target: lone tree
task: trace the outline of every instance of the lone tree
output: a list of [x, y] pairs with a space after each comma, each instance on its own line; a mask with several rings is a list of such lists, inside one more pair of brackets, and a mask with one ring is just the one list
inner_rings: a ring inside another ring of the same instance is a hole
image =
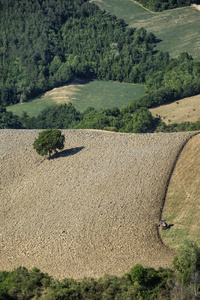
[[44, 131], [39, 133], [38, 138], [34, 141], [33, 146], [34, 149], [36, 149], [37, 153], [43, 156], [49, 154], [49, 158], [50, 158], [53, 151], [57, 152], [57, 148], [58, 149], [60, 150], [64, 148], [65, 136], [61, 134], [61, 131], [57, 129], [47, 129]]

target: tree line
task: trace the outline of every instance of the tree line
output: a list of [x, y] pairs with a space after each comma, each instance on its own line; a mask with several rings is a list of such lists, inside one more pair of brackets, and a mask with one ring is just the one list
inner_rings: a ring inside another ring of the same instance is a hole
[[37, 267], [30, 270], [24, 267], [17, 268], [10, 272], [4, 271], [0, 271], [0, 299], [6, 299], [10, 300], [19, 299], [37, 299], [41, 297], [44, 299], [92, 299], [97, 300], [106, 299], [110, 300], [115, 299], [142, 299], [146, 300], [155, 299], [161, 299], [165, 300], [172, 299], [199, 299], [200, 295], [200, 285], [199, 281], [200, 275], [200, 250], [194, 242], [190, 241], [186, 241], [181, 248], [178, 255], [174, 259], [172, 269], [159, 267], [158, 270], [150, 267], [146, 268], [139, 264], [135, 265], [131, 270], [120, 277], [106, 274], [98, 279], [86, 277], [80, 280], [75, 280], [72, 278], [66, 278], [62, 280], [55, 280], [46, 273], [41, 272]]
[[194, 3], [196, 4], [200, 4], [200, 1], [198, 0], [135, 0], [138, 2], [149, 9], [156, 12], [164, 11], [164, 10], [177, 8], [180, 7], [189, 6]]
[[119, 132], [132, 133], [142, 133], [165, 132], [191, 131], [200, 130], [200, 121], [194, 122], [182, 122], [180, 125], [175, 123], [167, 125], [163, 122], [159, 116], [153, 117], [148, 108], [141, 105], [145, 103], [145, 96], [143, 96], [139, 102], [135, 101], [133, 105], [125, 107], [120, 110], [116, 107], [104, 109], [99, 109], [97, 110], [91, 107], [88, 108], [81, 114], [70, 102], [65, 104], [53, 105], [46, 108], [36, 117], [30, 117], [25, 111], [21, 117], [15, 116], [12, 112], [8, 112], [5, 107], [0, 107], [0, 129], [56, 129], [56, 128], [63, 129], [95, 129]]

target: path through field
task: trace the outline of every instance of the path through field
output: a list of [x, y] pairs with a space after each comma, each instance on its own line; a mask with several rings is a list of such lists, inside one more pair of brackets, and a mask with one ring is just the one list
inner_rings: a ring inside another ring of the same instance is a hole
[[0, 130], [0, 200], [0, 270], [11, 270], [15, 267], [22, 265], [30, 268], [37, 267], [55, 278], [92, 276], [99, 277], [105, 273], [121, 275], [137, 263], [141, 263], [145, 266], [170, 266], [175, 253], [163, 245], [158, 235], [157, 224], [159, 220], [162, 208], [168, 180], [177, 157], [184, 144], [195, 133], [145, 134], [127, 134], [88, 130], [62, 130], [66, 137], [66, 147], [59, 157], [49, 160], [44, 160], [33, 150], [32, 143], [39, 132], [35, 130]]

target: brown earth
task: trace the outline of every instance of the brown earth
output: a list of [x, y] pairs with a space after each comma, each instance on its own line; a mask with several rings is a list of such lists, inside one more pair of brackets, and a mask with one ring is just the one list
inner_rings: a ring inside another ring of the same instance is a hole
[[40, 96], [41, 99], [46, 98], [44, 99], [48, 98], [58, 104], [62, 104], [71, 101], [72, 99], [76, 99], [75, 94], [80, 91], [80, 87], [84, 86], [83, 85], [83, 81], [78, 79], [79, 78], [75, 78], [72, 82], [71, 84], [67, 84], [61, 87], [55, 88], [41, 95]]
[[150, 112], [155, 116], [157, 115], [161, 116], [162, 121], [166, 123], [167, 124], [172, 123], [191, 122], [195, 122], [199, 120], [200, 120], [200, 104], [199, 106], [200, 100], [200, 95], [196, 95], [191, 97], [185, 98], [170, 104], [164, 105], [151, 109], [150, 108]]
[[170, 266], [175, 253], [164, 245], [159, 237], [157, 224], [160, 218], [167, 186], [173, 167], [184, 144], [194, 133], [125, 134], [91, 130], [62, 130], [66, 138], [66, 147], [59, 156], [49, 160], [42, 159], [33, 149], [32, 144], [39, 132], [35, 130], [0, 130], [0, 200], [0, 270], [10, 270], [20, 265], [30, 268], [34, 266], [56, 278], [72, 277], [77, 278], [88, 276], [99, 277], [105, 273], [121, 275], [137, 263], [157, 268], [159, 266]]

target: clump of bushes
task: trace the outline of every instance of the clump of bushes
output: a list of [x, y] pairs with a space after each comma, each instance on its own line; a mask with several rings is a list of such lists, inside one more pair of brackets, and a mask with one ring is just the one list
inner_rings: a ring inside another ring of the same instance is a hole
[[10, 272], [4, 271], [0, 272], [0, 299], [37, 299], [42, 297], [42, 299], [92, 299], [96, 300], [105, 299], [184, 299], [199, 299], [200, 295], [200, 250], [194, 242], [190, 241], [186, 241], [182, 247], [178, 256], [174, 258], [173, 269], [167, 268], [159, 268], [156, 270], [153, 268], [145, 268], [139, 264], [135, 266], [127, 273], [120, 277], [106, 274], [98, 279], [85, 277], [81, 280], [75, 280], [71, 278], [67, 278], [60, 281], [54, 279], [47, 274], [41, 272], [37, 267], [30, 270], [24, 267], [20, 267]]

